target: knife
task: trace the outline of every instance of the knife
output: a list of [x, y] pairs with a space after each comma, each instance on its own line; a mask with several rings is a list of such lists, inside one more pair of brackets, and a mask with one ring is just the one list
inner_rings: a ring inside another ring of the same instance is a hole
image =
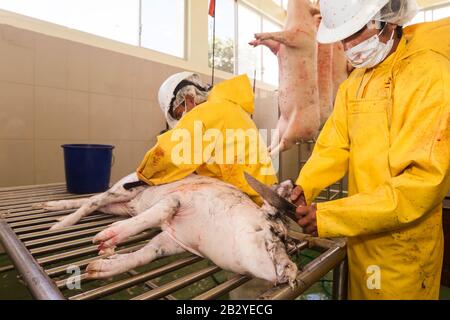
[[297, 219], [296, 212], [297, 206], [280, 196], [276, 192], [266, 185], [260, 182], [249, 174], [244, 172], [245, 177], [250, 186], [266, 201], [272, 206], [276, 208], [289, 217], [295, 221], [299, 220]]

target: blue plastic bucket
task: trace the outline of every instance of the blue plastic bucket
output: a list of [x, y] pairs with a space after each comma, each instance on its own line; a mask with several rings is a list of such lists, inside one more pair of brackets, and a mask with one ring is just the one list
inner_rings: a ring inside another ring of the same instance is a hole
[[97, 193], [106, 191], [109, 187], [112, 162], [112, 152], [115, 146], [107, 145], [73, 144], [60, 146], [64, 149], [64, 156], [65, 170], [67, 189], [70, 193], [79, 194]]

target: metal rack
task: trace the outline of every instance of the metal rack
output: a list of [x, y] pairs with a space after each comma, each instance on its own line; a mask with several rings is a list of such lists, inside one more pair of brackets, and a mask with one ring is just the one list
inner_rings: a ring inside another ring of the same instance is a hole
[[[62, 299], [81, 300], [107, 298], [119, 292], [138, 286], [143, 291], [128, 297], [136, 300], [159, 299], [176, 299], [176, 291], [187, 288], [205, 279], [219, 274], [223, 271], [212, 263], [194, 255], [184, 254], [166, 261], [162, 259], [150, 264], [145, 270], [134, 270], [124, 275], [106, 281], [89, 281], [83, 271], [88, 263], [97, 259], [97, 247], [91, 244], [93, 236], [108, 225], [121, 219], [98, 213], [85, 218], [77, 225], [58, 231], [48, 231], [49, 227], [61, 217], [75, 211], [71, 210], [48, 212], [41, 209], [34, 209], [33, 205], [46, 201], [75, 198], [80, 196], [67, 193], [65, 185], [61, 184], [0, 189], [0, 241], [14, 264], [0, 268], [0, 274], [16, 268], [32, 295], [37, 299]], [[345, 298], [346, 280], [346, 249], [345, 242], [314, 238], [292, 231], [291, 235], [296, 241], [296, 246], [289, 254], [296, 255], [308, 248], [320, 252], [318, 257], [303, 267], [298, 276], [298, 287], [294, 290], [286, 286], [278, 286], [263, 294], [260, 299], [295, 299], [334, 268], [334, 283], [333, 296], [336, 300]], [[197, 300], [218, 299], [252, 279], [239, 275], [232, 275], [196, 294], [193, 299]], [[117, 249], [119, 254], [137, 250], [158, 233], [158, 230], [150, 230], [131, 238]], [[84, 290], [80, 291], [68, 290], [67, 283], [70, 277], [66, 270], [74, 266], [82, 271], [78, 278]], [[158, 283], [157, 279], [190, 267], [196, 267], [164, 283]]]

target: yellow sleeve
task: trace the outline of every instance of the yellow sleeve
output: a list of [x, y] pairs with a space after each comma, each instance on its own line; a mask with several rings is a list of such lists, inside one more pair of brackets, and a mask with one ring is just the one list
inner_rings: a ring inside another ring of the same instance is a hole
[[215, 119], [214, 112], [209, 112], [210, 116], [205, 118], [205, 108], [198, 107], [183, 117], [175, 128], [157, 137], [157, 144], [148, 152], [137, 170], [137, 174], [140, 179], [152, 185], [159, 185], [173, 182], [184, 178], [193, 173], [209, 159], [204, 160], [202, 151], [204, 147], [203, 136], [205, 129], [210, 127], [212, 121], [216, 126], [219, 125]]
[[296, 183], [303, 188], [307, 202], [309, 204], [319, 195], [322, 190], [344, 177], [348, 169], [349, 149], [349, 141], [347, 125], [347, 115], [345, 97], [346, 92], [345, 83], [340, 87], [337, 97], [334, 110], [321, 132], [310, 158], [301, 171]]
[[[363, 193], [335, 201], [318, 204], [317, 219], [319, 234], [323, 237], [351, 237], [395, 230], [412, 223], [440, 205], [450, 187], [450, 86], [449, 75], [450, 65], [447, 59], [434, 56], [429, 59], [423, 55], [419, 63], [410, 63], [395, 81], [395, 106], [403, 110], [403, 124], [391, 143], [389, 154], [390, 169], [392, 177], [388, 183], [381, 185], [371, 193]], [[434, 61], [431, 65], [425, 61]], [[443, 63], [433, 63], [439, 60]]]

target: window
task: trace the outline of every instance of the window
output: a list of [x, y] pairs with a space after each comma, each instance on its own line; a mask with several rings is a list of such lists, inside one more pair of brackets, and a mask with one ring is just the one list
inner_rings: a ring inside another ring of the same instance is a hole
[[450, 17], [450, 5], [447, 6], [433, 9], [433, 19], [434, 21], [449, 17]]
[[408, 25], [419, 23], [436, 21], [450, 16], [450, 5], [445, 5], [447, 6], [443, 6], [432, 8], [421, 10], [416, 16]]
[[142, 16], [141, 46], [147, 48], [166, 53], [180, 57], [185, 57], [185, 0], [142, 0], [141, 9]]
[[290, 0], [271, 0], [276, 4], [281, 7], [285, 9], [286, 10], [287, 10], [288, 2]]
[[[276, 32], [282, 30], [282, 26], [274, 22], [260, 13], [239, 1], [231, 0], [222, 0], [216, 2], [216, 33], [215, 66], [217, 69], [231, 73], [242, 74], [247, 74], [251, 79], [255, 79], [277, 86], [278, 84], [278, 61], [276, 56], [267, 48], [262, 46], [254, 48], [247, 43], [254, 39], [254, 33], [267, 32]], [[212, 66], [212, 50], [213, 18], [210, 17], [209, 21], [210, 45], [209, 58], [210, 66]], [[280, 0], [280, 4], [287, 0]]]
[[[221, 0], [216, 2], [216, 24], [215, 55], [215, 67], [220, 70], [234, 74], [235, 56], [235, 4], [234, 0]], [[209, 32], [210, 36], [209, 43], [210, 48], [209, 53], [209, 66], [212, 67], [212, 51], [213, 25], [214, 19], [209, 16]]]
[[261, 16], [249, 8], [243, 5], [239, 5], [238, 10], [238, 26], [239, 30], [238, 35], [238, 73], [241, 74], [247, 73], [250, 78], [255, 78], [255, 72], [256, 74], [256, 79], [261, 80], [261, 55], [261, 48], [254, 48], [247, 43], [253, 39], [254, 39], [254, 33], [261, 33]]
[[93, 1], [87, 0], [23, 0], [19, 1], [15, 0], [0, 0], [0, 8], [68, 27], [118, 41], [134, 45], [138, 45], [139, 15], [139, 0], [97, 0]]
[[[278, 60], [276, 55], [267, 47], [263, 47], [263, 57], [262, 80], [267, 83], [278, 86], [279, 82], [278, 67]], [[263, 19], [263, 32], [277, 32], [282, 30], [281, 26], [272, 22], [267, 19]]]
[[[0, 8], [35, 18], [100, 36], [136, 46], [140, 45], [144, 47], [180, 57], [184, 57], [185, 0], [53, 0], [0, 0]], [[140, 33], [140, 21], [143, 25]]]

